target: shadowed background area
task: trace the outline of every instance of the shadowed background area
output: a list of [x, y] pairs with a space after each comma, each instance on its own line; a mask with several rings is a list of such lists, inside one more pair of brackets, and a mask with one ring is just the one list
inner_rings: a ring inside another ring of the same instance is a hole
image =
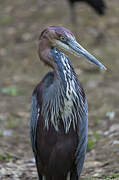
[[85, 3], [76, 3], [75, 10], [77, 20], [75, 28], [73, 23], [72, 25], [70, 7], [68, 1], [64, 0], [35, 0], [25, 0], [17, 1], [1, 0], [0, 7], [0, 148], [0, 179], [8, 180], [13, 179], [18, 180], [37, 179], [37, 174], [34, 162], [29, 136], [30, 105], [32, 92], [37, 83], [41, 80], [43, 76], [49, 69], [41, 63], [37, 54], [37, 40], [42, 30], [50, 25], [62, 25], [77, 34], [77, 41], [104, 64], [109, 69], [105, 72], [100, 70], [95, 66], [84, 61], [82, 57], [80, 59], [67, 54], [71, 60], [75, 70], [83, 86], [87, 96], [89, 107], [89, 134], [87, 151], [87, 155], [82, 174], [82, 179], [119, 179], [119, 171], [118, 167], [119, 161], [119, 107], [119, 77], [118, 73], [119, 65], [119, 4], [118, 0], [107, 0], [106, 3], [108, 8], [105, 16], [99, 16]]

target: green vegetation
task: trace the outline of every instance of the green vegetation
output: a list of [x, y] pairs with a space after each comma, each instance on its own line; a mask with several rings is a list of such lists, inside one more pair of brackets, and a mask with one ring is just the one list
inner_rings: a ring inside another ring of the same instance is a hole
[[[113, 174], [109, 176], [105, 176], [101, 178], [100, 179], [100, 180], [115, 180], [119, 180], [119, 174]], [[81, 180], [99, 180], [99, 179], [100, 178], [94, 178], [90, 177], [88, 178], [81, 178]]]
[[81, 178], [81, 180], [94, 180], [91, 178]]
[[6, 162], [7, 161], [10, 161], [12, 157], [10, 154], [7, 154], [5, 157]]
[[101, 137], [100, 133], [99, 135], [96, 131], [92, 133], [94, 134], [93, 135], [96, 140], [100, 139]]
[[106, 180], [110, 180], [114, 179], [119, 178], [119, 174], [112, 174], [109, 176], [104, 176], [104, 179]]
[[0, 130], [0, 136], [3, 136], [3, 132], [4, 131]]
[[0, 20], [0, 24], [5, 24], [11, 22], [12, 18], [11, 16], [4, 16], [6, 17], [1, 17]]
[[0, 160], [1, 162], [4, 158], [3, 154], [0, 154]]
[[0, 154], [0, 161], [3, 161], [4, 160], [9, 162], [11, 159], [13, 157], [9, 154]]
[[10, 128], [14, 128], [19, 126], [20, 122], [20, 120], [18, 119], [13, 120], [9, 121], [7, 127]]
[[18, 88], [14, 85], [12, 86], [6, 87], [1, 89], [2, 94], [14, 96], [16, 96], [22, 93], [19, 89], [16, 89]]
[[87, 146], [87, 150], [88, 152], [91, 151], [96, 143], [93, 139], [89, 138], [88, 139]]

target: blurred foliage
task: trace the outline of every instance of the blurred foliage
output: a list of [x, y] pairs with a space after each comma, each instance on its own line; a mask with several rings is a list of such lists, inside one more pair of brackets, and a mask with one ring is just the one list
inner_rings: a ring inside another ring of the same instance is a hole
[[88, 152], [91, 151], [96, 143], [92, 138], [88, 138], [87, 146], [87, 150]]
[[0, 160], [1, 162], [4, 158], [3, 154], [0, 154]]
[[1, 90], [2, 94], [14, 96], [16, 96], [22, 93], [19, 89], [16, 89], [18, 88], [14, 85], [11, 86], [2, 88]]
[[21, 121], [19, 119], [15, 119], [10, 121], [9, 121], [7, 125], [7, 127], [11, 129], [12, 128], [18, 127]]
[[[111, 180], [116, 178], [119, 178], [119, 174], [112, 174], [109, 176], [104, 176], [104, 179], [107, 180]], [[117, 179], [117, 180], [118, 180], [119, 179]]]
[[3, 132], [4, 131], [0, 130], [0, 136], [3, 136]]
[[5, 17], [1, 17], [0, 20], [0, 24], [3, 24], [11, 22], [12, 18], [11, 16], [7, 16]]
[[94, 180], [91, 178], [81, 178], [81, 180]]
[[10, 154], [7, 154], [5, 157], [6, 162], [7, 161], [10, 161], [12, 157]]
[[4, 154], [0, 153], [0, 161], [3, 161], [4, 160], [8, 162], [11, 160], [12, 156], [8, 153], [9, 154]]
[[101, 135], [95, 131], [94, 133], [93, 131], [93, 135], [95, 138], [97, 140], [101, 138]]

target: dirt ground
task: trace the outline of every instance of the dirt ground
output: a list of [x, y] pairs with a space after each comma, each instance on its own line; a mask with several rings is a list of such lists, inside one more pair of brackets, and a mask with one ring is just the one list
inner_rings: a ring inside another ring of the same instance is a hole
[[32, 92], [37, 83], [41, 80], [43, 76], [49, 69], [42, 64], [39, 59], [37, 53], [37, 40], [42, 30], [49, 25], [61, 25], [68, 28], [73, 31], [77, 32], [77, 40], [90, 52], [100, 59], [103, 64], [109, 69], [105, 72], [98, 69], [93, 65], [87, 64], [82, 57], [80, 59], [70, 56], [76, 72], [85, 90], [87, 96], [89, 107], [89, 136], [86, 160], [82, 174], [82, 180], [101, 179], [110, 179], [119, 180], [119, 74], [118, 76], [119, 68], [119, 0], [107, 0], [108, 10], [104, 17], [99, 17], [86, 4], [77, 4], [76, 10], [77, 16], [77, 27], [73, 27], [70, 18], [70, 13], [67, 1], [62, 0], [58, 1], [48, 0], [35, 0], [23, 0], [19, 1], [13, 0], [1, 0], [0, 5], [0, 180], [37, 180], [37, 175], [33, 155], [29, 138], [29, 129], [30, 107]]

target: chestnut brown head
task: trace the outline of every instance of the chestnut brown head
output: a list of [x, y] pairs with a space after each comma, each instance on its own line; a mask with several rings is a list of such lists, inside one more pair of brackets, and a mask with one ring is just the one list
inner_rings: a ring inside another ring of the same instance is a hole
[[69, 52], [77, 56], [83, 55], [86, 59], [92, 63], [96, 64], [98, 66], [102, 69], [105, 69], [106, 71], [106, 67], [100, 63], [97, 59], [86, 50], [76, 41], [75, 37], [72, 32], [71, 32], [67, 29], [63, 27], [59, 26], [50, 26], [41, 33], [39, 40], [39, 55], [42, 60], [49, 65], [53, 67], [54, 67], [54, 63], [50, 53], [50, 49], [55, 48], [59, 48]]

